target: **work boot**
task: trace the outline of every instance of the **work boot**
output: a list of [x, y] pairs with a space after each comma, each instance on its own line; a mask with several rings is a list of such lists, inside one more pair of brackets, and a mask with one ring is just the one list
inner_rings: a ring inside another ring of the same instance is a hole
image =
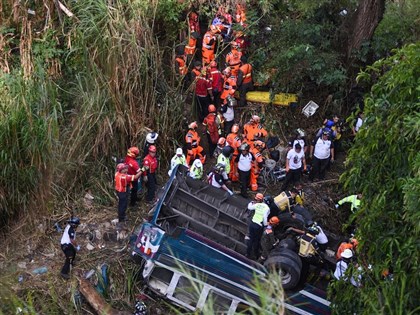
[[70, 275], [68, 274], [66, 274], [62, 272], [60, 273], [62, 278], [66, 280], [69, 280], [70, 279]]

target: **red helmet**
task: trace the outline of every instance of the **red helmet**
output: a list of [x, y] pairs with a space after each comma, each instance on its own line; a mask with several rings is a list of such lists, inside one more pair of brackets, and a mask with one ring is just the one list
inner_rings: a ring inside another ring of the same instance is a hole
[[188, 125], [189, 130], [190, 129], [196, 129], [198, 126], [196, 121], [192, 122]]
[[156, 150], [156, 146], [152, 145], [150, 147], [149, 145], [148, 151], [152, 153], [156, 153], [157, 149]]
[[220, 137], [218, 141], [218, 145], [220, 146], [224, 146], [226, 143], [226, 139], [224, 137]]
[[255, 197], [255, 200], [261, 202], [263, 201], [264, 197], [265, 196], [261, 193], [257, 193]]
[[131, 157], [135, 157], [139, 155], [139, 149], [136, 147], [130, 147], [127, 152], [127, 155]]
[[123, 170], [128, 168], [128, 165], [124, 163], [119, 163], [117, 166], [117, 171], [119, 172]]
[[213, 60], [214, 61], [211, 61], [209, 65], [210, 65], [211, 68], [216, 68], [217, 66], [217, 62]]
[[276, 216], [274, 216], [270, 218], [269, 223], [269, 224], [273, 226], [274, 225], [278, 225], [280, 222], [279, 218]]
[[237, 133], [239, 132], [239, 126], [238, 124], [234, 124], [231, 128], [231, 132], [236, 134]]
[[208, 106], [208, 112], [211, 113], [215, 113], [216, 111], [216, 107], [212, 104]]

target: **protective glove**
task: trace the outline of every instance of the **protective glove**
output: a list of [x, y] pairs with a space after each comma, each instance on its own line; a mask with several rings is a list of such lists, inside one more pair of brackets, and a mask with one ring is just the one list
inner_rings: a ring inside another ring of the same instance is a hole
[[338, 209], [339, 208], [339, 204], [335, 204], [335, 208]]

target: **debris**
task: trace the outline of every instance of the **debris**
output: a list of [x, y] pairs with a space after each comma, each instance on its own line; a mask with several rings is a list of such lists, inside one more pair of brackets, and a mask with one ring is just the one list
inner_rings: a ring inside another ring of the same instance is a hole
[[101, 267], [101, 277], [98, 277], [98, 284], [96, 285], [96, 289], [102, 296], [106, 291], [109, 283], [108, 270], [108, 265], [104, 263]]
[[32, 273], [37, 275], [38, 274], [43, 274], [47, 272], [48, 270], [49, 269], [45, 266], [37, 268], [33, 270], [32, 269]]
[[58, 0], [59, 8], [69, 17], [73, 17], [74, 14], [66, 7], [59, 1]]
[[63, 231], [61, 227], [58, 222], [56, 222], [53, 227], [55, 228], [57, 232], [62, 232]]
[[84, 278], [87, 279], [91, 278], [95, 273], [95, 271], [96, 270], [93, 269], [89, 270], [89, 271], [85, 273]]
[[99, 240], [103, 239], [102, 238], [102, 234], [99, 230], [95, 230], [95, 238]]
[[112, 225], [115, 225], [113, 226], [117, 225], [118, 221], [118, 219], [114, 219], [111, 221]]
[[28, 9], [27, 12], [28, 14], [35, 15], [35, 11], [31, 9]]
[[19, 275], [18, 280], [19, 283], [22, 283], [24, 281], [24, 277], [21, 275]]
[[86, 246], [86, 249], [90, 251], [91, 251], [95, 248], [92, 244], [88, 243]]
[[27, 262], [19, 262], [18, 261], [17, 266], [22, 269], [26, 269], [27, 268], [26, 263]]
[[307, 104], [303, 109], [302, 112], [306, 117], [309, 117], [315, 114], [316, 111], [319, 107], [319, 105], [311, 100]]

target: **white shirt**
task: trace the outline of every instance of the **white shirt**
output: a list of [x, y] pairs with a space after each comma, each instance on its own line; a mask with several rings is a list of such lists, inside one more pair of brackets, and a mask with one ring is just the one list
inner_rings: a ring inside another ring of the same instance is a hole
[[319, 159], [326, 159], [330, 157], [331, 149], [331, 141], [329, 140], [323, 140], [321, 135], [321, 137], [316, 141], [314, 148], [314, 156]]
[[245, 172], [250, 170], [252, 165], [252, 154], [250, 153], [244, 156], [242, 153], [239, 155], [238, 168], [238, 169]]
[[316, 240], [318, 243], [319, 244], [324, 244], [328, 243], [328, 239], [322, 228], [318, 225], [317, 226], [318, 230], [319, 228], [319, 232], [316, 236]]
[[357, 133], [361, 127], [363, 123], [363, 120], [359, 117], [358, 116], [354, 129]]
[[302, 160], [304, 156], [304, 153], [302, 149], [301, 149], [299, 153], [294, 150], [296, 149], [290, 149], [287, 154], [287, 158], [289, 161], [289, 168], [293, 170], [296, 170], [301, 168], [302, 166]]
[[[336, 268], [334, 273], [334, 277], [338, 280], [340, 280], [342, 277], [345, 282], [346, 280], [347, 282], [348, 278], [345, 274], [345, 273], [348, 268], [348, 263], [343, 260], [339, 260], [336, 264]], [[361, 285], [361, 280], [362, 278], [360, 274], [358, 276], [356, 273], [356, 280], [352, 275], [350, 278], [350, 282], [353, 286], [358, 287]]]
[[234, 111], [233, 107], [229, 106], [227, 106], [227, 110], [224, 114], [223, 112], [223, 117], [226, 119], [224, 120], [229, 122], [234, 120]]
[[[71, 227], [70, 224], [67, 225], [63, 233], [61, 240], [61, 242], [60, 242], [63, 245], [63, 244], [71, 244], [71, 239], [75, 239], [76, 238], [76, 232], [74, 231], [74, 229], [72, 229], [70, 230]], [[69, 233], [69, 230], [70, 230], [70, 233]], [[70, 237], [70, 234], [71, 234], [71, 237]]]

